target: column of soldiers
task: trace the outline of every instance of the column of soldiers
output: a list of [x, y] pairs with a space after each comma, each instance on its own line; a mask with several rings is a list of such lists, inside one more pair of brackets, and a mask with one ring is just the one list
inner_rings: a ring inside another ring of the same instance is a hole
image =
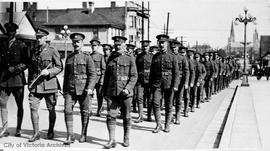
[[[97, 106], [96, 116], [101, 116], [103, 109], [103, 100], [106, 100], [107, 108], [107, 116], [106, 121], [109, 137], [109, 142], [103, 147], [108, 148], [112, 148], [116, 147], [115, 133], [116, 120], [120, 111], [123, 122], [124, 136], [122, 145], [127, 148], [130, 143], [130, 132], [132, 123], [131, 114], [131, 108], [138, 113], [138, 117], [133, 122], [141, 124], [144, 120], [152, 122], [152, 114], [154, 115], [156, 126], [152, 132], [157, 133], [162, 130], [167, 133], [170, 132], [170, 127], [172, 123], [179, 125], [182, 110], [184, 117], [188, 117], [190, 112], [195, 112], [195, 108], [200, 108], [200, 104], [211, 100], [211, 97], [227, 87], [232, 80], [239, 78], [237, 75], [238, 68], [233, 57], [226, 58], [219, 56], [217, 52], [211, 52], [199, 53], [192, 49], [185, 48], [180, 42], [174, 39], [170, 39], [168, 35], [156, 35], [158, 46], [150, 46], [151, 41], [147, 40], [141, 41], [142, 47], [136, 49], [135, 45], [130, 44], [126, 44], [127, 37], [117, 36], [112, 37], [115, 45], [103, 44], [97, 39], [92, 39], [90, 42], [92, 49], [91, 53], [83, 51], [85, 35], [81, 33], [73, 33], [70, 36], [74, 50], [65, 60], [63, 65], [58, 51], [48, 43], [47, 35], [50, 33], [44, 29], [40, 28], [36, 30], [37, 43], [33, 49], [29, 50], [22, 41], [16, 39], [15, 35], [18, 28], [17, 24], [9, 23], [4, 26], [7, 30], [6, 39], [1, 40], [0, 63], [0, 104], [2, 124], [2, 128], [0, 132], [0, 138], [9, 136], [8, 125], [8, 119], [7, 102], [10, 94], [13, 93], [18, 108], [17, 115], [17, 126], [15, 134], [16, 138], [21, 136], [21, 126], [23, 118], [23, 114], [24, 86], [27, 84], [24, 72], [28, 67], [28, 77], [29, 101], [33, 131], [33, 136], [27, 141], [32, 142], [40, 139], [39, 124], [39, 116], [38, 111], [40, 102], [44, 97], [49, 114], [47, 139], [54, 139], [54, 127], [56, 119], [55, 107], [57, 103], [58, 92], [61, 88], [57, 76], [64, 68], [64, 79], [62, 93], [65, 99], [64, 106], [64, 114], [67, 136], [64, 144], [69, 145], [75, 141], [73, 130], [73, 108], [78, 101], [80, 107], [81, 121], [81, 136], [78, 141], [82, 143], [87, 141], [87, 129], [92, 110], [92, 102], [95, 89], [97, 98]], [[162, 103], [165, 107], [165, 117], [164, 130], [162, 124], [161, 115]], [[144, 107], [147, 111], [147, 118], [144, 118]], [[98, 51], [101, 46], [103, 52]]]

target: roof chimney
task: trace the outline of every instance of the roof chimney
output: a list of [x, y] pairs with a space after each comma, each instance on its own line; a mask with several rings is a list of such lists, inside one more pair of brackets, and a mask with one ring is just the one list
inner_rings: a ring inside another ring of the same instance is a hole
[[88, 2], [89, 6], [89, 14], [92, 14], [94, 11], [94, 2]]
[[111, 5], [112, 9], [114, 7], [116, 7], [116, 2], [115, 1], [111, 1]]
[[82, 7], [83, 9], [87, 9], [87, 2], [82, 2]]
[[30, 7], [30, 2], [23, 2], [23, 11], [27, 11]]

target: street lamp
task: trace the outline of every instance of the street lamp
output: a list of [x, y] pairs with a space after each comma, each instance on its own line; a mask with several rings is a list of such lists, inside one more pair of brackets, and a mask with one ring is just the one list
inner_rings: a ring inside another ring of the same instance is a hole
[[246, 66], [246, 44], [247, 46], [246, 39], [246, 25], [250, 22], [254, 22], [252, 23], [256, 24], [256, 17], [253, 17], [250, 13], [249, 15], [248, 10], [245, 6], [244, 9], [243, 9], [245, 13], [245, 15], [239, 14], [240, 15], [236, 18], [235, 19], [235, 25], [238, 25], [239, 22], [244, 23], [244, 70], [243, 79], [241, 85], [241, 86], [245, 86], [247, 87], [249, 86], [247, 73]]
[[67, 25], [64, 25], [63, 29], [61, 30], [61, 34], [64, 38], [65, 42], [65, 50], [64, 63], [67, 57], [67, 41], [68, 37], [70, 34], [71, 33], [70, 30], [69, 30]]

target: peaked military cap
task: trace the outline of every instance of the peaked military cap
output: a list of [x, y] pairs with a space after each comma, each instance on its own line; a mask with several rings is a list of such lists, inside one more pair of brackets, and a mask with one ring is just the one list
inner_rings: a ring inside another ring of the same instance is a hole
[[46, 30], [42, 28], [37, 28], [36, 31], [36, 36], [41, 36], [41, 37], [49, 35], [49, 32]]
[[156, 37], [158, 41], [168, 41], [169, 40], [169, 36], [164, 34], [159, 34], [161, 35], [157, 35]]
[[113, 39], [115, 43], [117, 44], [126, 43], [124, 42], [128, 39], [126, 37], [120, 36], [114, 36], [113, 38], [112, 36], [112, 41]]
[[158, 48], [158, 46], [154, 45], [155, 46], [150, 46], [150, 49]]
[[196, 58], [201, 57], [201, 54], [199, 53], [195, 53], [194, 57]]
[[133, 49], [136, 47], [135, 45], [131, 44], [126, 44], [127, 47]]
[[91, 40], [90, 41], [91, 44], [95, 44], [99, 45], [101, 43], [98, 38], [94, 38]]
[[187, 52], [188, 55], [193, 55], [195, 52], [196, 51], [192, 49], [188, 49]]
[[206, 56], [209, 56], [209, 52], [206, 52], [202, 55]]
[[7, 23], [3, 26], [5, 27], [7, 31], [16, 31], [18, 29], [18, 25], [14, 23]]
[[178, 40], [174, 39], [171, 39], [170, 41], [171, 47], [178, 47], [176, 46], [180, 47], [181, 45], [181, 44]]
[[102, 44], [102, 47], [110, 47], [108, 48], [112, 49], [112, 46], [109, 44]]
[[73, 41], [77, 41], [86, 39], [85, 38], [85, 35], [81, 33], [73, 33], [70, 35], [70, 39]]

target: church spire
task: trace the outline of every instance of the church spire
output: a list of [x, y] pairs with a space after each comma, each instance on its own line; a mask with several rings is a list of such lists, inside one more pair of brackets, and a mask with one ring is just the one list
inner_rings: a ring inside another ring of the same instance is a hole
[[235, 42], [235, 38], [234, 29], [233, 21], [232, 20], [231, 26], [230, 37], [229, 38], [230, 42]]

